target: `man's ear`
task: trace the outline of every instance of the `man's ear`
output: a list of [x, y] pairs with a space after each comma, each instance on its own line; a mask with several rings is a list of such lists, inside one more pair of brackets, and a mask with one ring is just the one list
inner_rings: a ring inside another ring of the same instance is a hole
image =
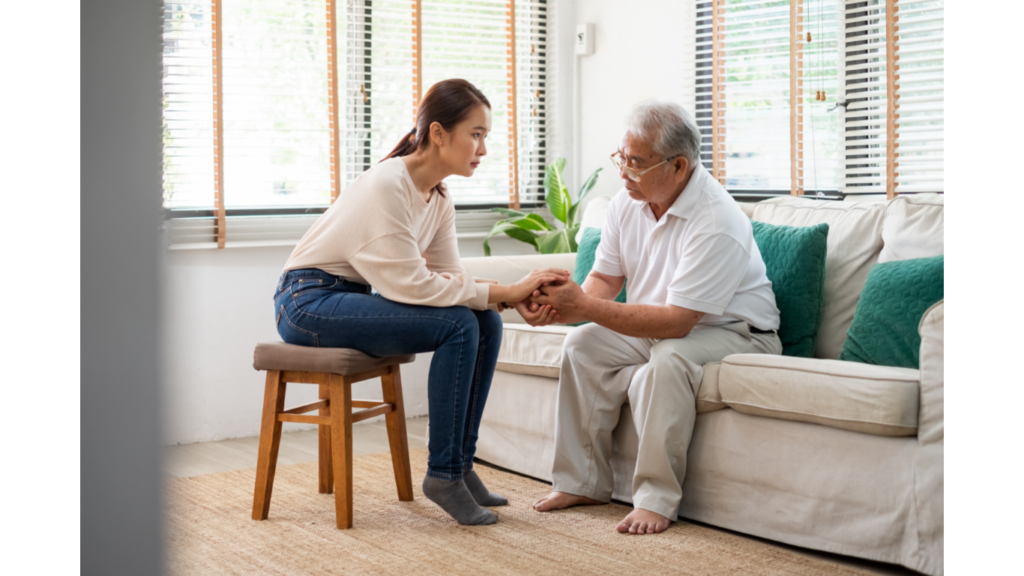
[[677, 182], [681, 182], [686, 179], [686, 177], [690, 170], [690, 164], [687, 158], [682, 156], [680, 156], [672, 160], [675, 171], [675, 178]]

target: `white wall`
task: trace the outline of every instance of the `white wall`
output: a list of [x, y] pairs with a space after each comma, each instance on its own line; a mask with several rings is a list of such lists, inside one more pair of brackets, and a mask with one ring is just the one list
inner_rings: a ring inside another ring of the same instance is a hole
[[604, 168], [592, 195], [614, 195], [621, 187], [621, 182], [607, 157], [618, 148], [623, 129], [625, 116], [632, 105], [648, 97], [676, 101], [693, 113], [693, 83], [695, 52], [695, 14], [692, 0], [633, 0], [629, 2], [610, 0], [576, 0], [576, 23], [594, 23], [595, 51], [593, 55], [576, 57], [578, 69], [578, 96], [577, 163], [582, 174], [576, 176], [575, 186], [596, 168]]
[[[254, 343], [278, 339], [273, 323], [272, 292], [291, 247], [176, 251], [168, 252], [166, 349], [167, 387], [166, 399], [166, 443], [189, 443], [258, 434], [264, 376], [251, 368]], [[554, 22], [560, 36], [552, 54], [557, 82], [551, 118], [557, 133], [553, 157], [564, 156], [570, 159], [570, 184], [574, 193], [583, 177], [599, 167], [605, 168], [592, 195], [613, 195], [622, 185], [606, 157], [618, 147], [626, 112], [633, 103], [651, 97], [676, 100], [692, 110], [694, 20], [692, 0], [577, 1], [557, 0]], [[424, 354], [413, 364], [403, 368], [407, 414], [426, 414], [426, 379], [430, 355]], [[572, 56], [572, 37], [576, 23], [595, 23], [595, 53], [588, 57]], [[497, 240], [492, 243], [495, 254], [530, 254], [533, 249], [512, 240]], [[289, 404], [314, 400], [315, 386], [293, 384], [288, 397]], [[460, 241], [462, 256], [482, 256], [481, 239]], [[379, 384], [375, 381], [356, 386], [355, 394], [379, 399]]]
[[[274, 324], [272, 299], [274, 287], [292, 247], [240, 248], [220, 250], [174, 250], [167, 253], [165, 313], [165, 364], [166, 389], [163, 400], [166, 426], [164, 442], [168, 445], [258, 435], [265, 375], [252, 369], [254, 345], [261, 341], [279, 341]], [[407, 416], [427, 414], [426, 381], [431, 354], [421, 354], [413, 364], [403, 366], [403, 384]], [[508, 239], [492, 239], [492, 252], [496, 254], [525, 254], [533, 252], [533, 247]], [[288, 406], [316, 400], [316, 386], [294, 384], [287, 391]], [[380, 381], [376, 379], [354, 385], [354, 397], [380, 400]], [[465, 257], [482, 256], [482, 240], [460, 240], [460, 253]], [[288, 430], [312, 427], [288, 424]]]

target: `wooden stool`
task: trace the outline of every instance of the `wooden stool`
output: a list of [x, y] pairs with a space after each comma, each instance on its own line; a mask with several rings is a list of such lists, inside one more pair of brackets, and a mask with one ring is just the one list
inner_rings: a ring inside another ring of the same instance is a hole
[[[311, 423], [319, 425], [319, 493], [335, 493], [336, 519], [338, 529], [351, 528], [353, 520], [352, 499], [352, 424], [381, 414], [385, 416], [399, 499], [403, 501], [413, 501], [413, 493], [399, 364], [413, 362], [415, 355], [381, 358], [374, 358], [355, 350], [335, 348], [313, 348], [277, 342], [256, 344], [253, 368], [267, 371], [252, 518], [260, 521], [268, 517], [283, 422]], [[284, 405], [286, 384], [290, 383], [318, 384], [320, 400], [285, 410]], [[377, 377], [382, 380], [383, 402], [351, 399], [351, 384]], [[301, 415], [319, 409], [319, 416]], [[354, 413], [352, 407], [365, 408]]]

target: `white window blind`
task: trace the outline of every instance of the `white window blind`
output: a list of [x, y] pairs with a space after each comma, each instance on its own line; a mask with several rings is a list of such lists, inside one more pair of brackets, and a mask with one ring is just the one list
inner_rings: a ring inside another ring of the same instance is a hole
[[213, 114], [212, 5], [210, 1], [185, 2], [165, 2], [163, 16], [163, 188], [164, 206], [173, 209], [197, 207], [210, 208], [214, 202], [214, 127]]
[[224, 2], [223, 46], [225, 204], [227, 208], [279, 206], [327, 206], [330, 201], [330, 150], [328, 92], [327, 12], [325, 0], [230, 0]]
[[463, 78], [472, 83], [486, 95], [491, 104], [492, 130], [486, 140], [487, 154], [471, 179], [453, 175], [446, 180], [453, 197], [459, 202], [484, 204], [507, 203], [510, 196], [511, 155], [509, 118], [511, 113], [509, 102], [510, 87], [508, 81], [510, 70], [507, 65], [508, 30], [505, 0], [423, 0], [423, 92], [435, 83], [448, 78]]
[[[724, 145], [724, 160], [720, 169], [725, 175], [725, 185], [730, 191], [789, 192], [792, 187], [792, 163], [796, 162], [801, 179], [796, 188], [811, 190], [836, 190], [838, 186], [839, 139], [837, 114], [828, 111], [837, 100], [836, 6], [833, 0], [801, 1], [802, 32], [796, 56], [800, 62], [798, 86], [802, 86], [802, 114], [797, 125], [802, 135], [795, 159], [791, 151], [791, 6], [789, 0], [720, 0], [718, 10], [720, 17], [717, 42], [713, 42], [713, 2], [697, 2], [696, 119], [703, 135], [702, 159], [709, 170], [713, 169], [712, 98], [714, 63], [718, 51], [721, 119], [718, 130]], [[811, 32], [811, 41], [807, 42], [807, 32]]]
[[339, 86], [339, 93], [345, 96], [345, 116], [342, 135], [344, 187], [388, 154], [414, 125], [413, 76], [413, 3], [408, 0], [351, 0], [347, 5], [345, 26], [344, 57], [338, 56], [345, 65], [345, 72], [341, 73], [345, 86]]
[[[181, 3], [164, 0], [164, 207], [169, 209], [218, 210], [220, 242], [223, 246], [223, 209], [327, 206], [332, 192], [332, 134], [337, 120], [337, 168], [343, 187], [387, 154], [414, 125], [415, 0], [212, 0]], [[540, 201], [548, 135], [547, 0], [523, 0], [515, 3], [515, 38], [509, 38], [511, 9], [506, 0], [421, 0], [420, 32], [422, 92], [438, 79], [464, 77], [482, 89], [491, 101], [494, 121], [488, 156], [473, 179], [453, 178], [450, 186], [458, 204], [509, 204], [512, 186], [510, 111], [516, 110], [516, 143], [519, 201]], [[330, 77], [332, 50], [328, 32], [332, 5], [335, 10], [337, 112], [333, 109]], [[215, 6], [221, 10], [219, 56], [216, 47]], [[512, 61], [515, 65], [515, 100], [511, 99]], [[223, 181], [223, 195], [218, 197], [217, 180]]]
[[944, 135], [943, 126], [944, 104], [944, 0], [897, 0], [898, 38], [896, 42], [899, 68], [898, 94], [899, 114], [897, 134], [898, 147], [896, 189], [897, 193], [920, 192], [944, 192]]
[[543, 201], [543, 181], [548, 158], [549, 138], [548, 133], [549, 111], [547, 104], [552, 96], [550, 92], [551, 87], [549, 65], [554, 59], [549, 56], [548, 32], [550, 24], [550, 14], [547, 0], [520, 1], [515, 2], [516, 14], [516, 62], [518, 138], [519, 180], [519, 198], [521, 203], [538, 203]]
[[847, 102], [844, 123], [845, 151], [843, 193], [886, 193], [887, 131], [888, 100], [886, 74], [886, 17], [884, 0], [854, 1], [844, 2], [844, 37], [843, 51], [845, 90], [843, 101]]

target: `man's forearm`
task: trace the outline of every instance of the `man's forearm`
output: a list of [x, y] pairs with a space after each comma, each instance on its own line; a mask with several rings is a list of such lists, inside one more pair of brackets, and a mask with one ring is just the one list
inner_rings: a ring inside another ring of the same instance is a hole
[[587, 295], [580, 310], [581, 316], [588, 320], [627, 336], [642, 338], [680, 338], [686, 336], [699, 321], [703, 314], [675, 307], [637, 304], [625, 304]]

